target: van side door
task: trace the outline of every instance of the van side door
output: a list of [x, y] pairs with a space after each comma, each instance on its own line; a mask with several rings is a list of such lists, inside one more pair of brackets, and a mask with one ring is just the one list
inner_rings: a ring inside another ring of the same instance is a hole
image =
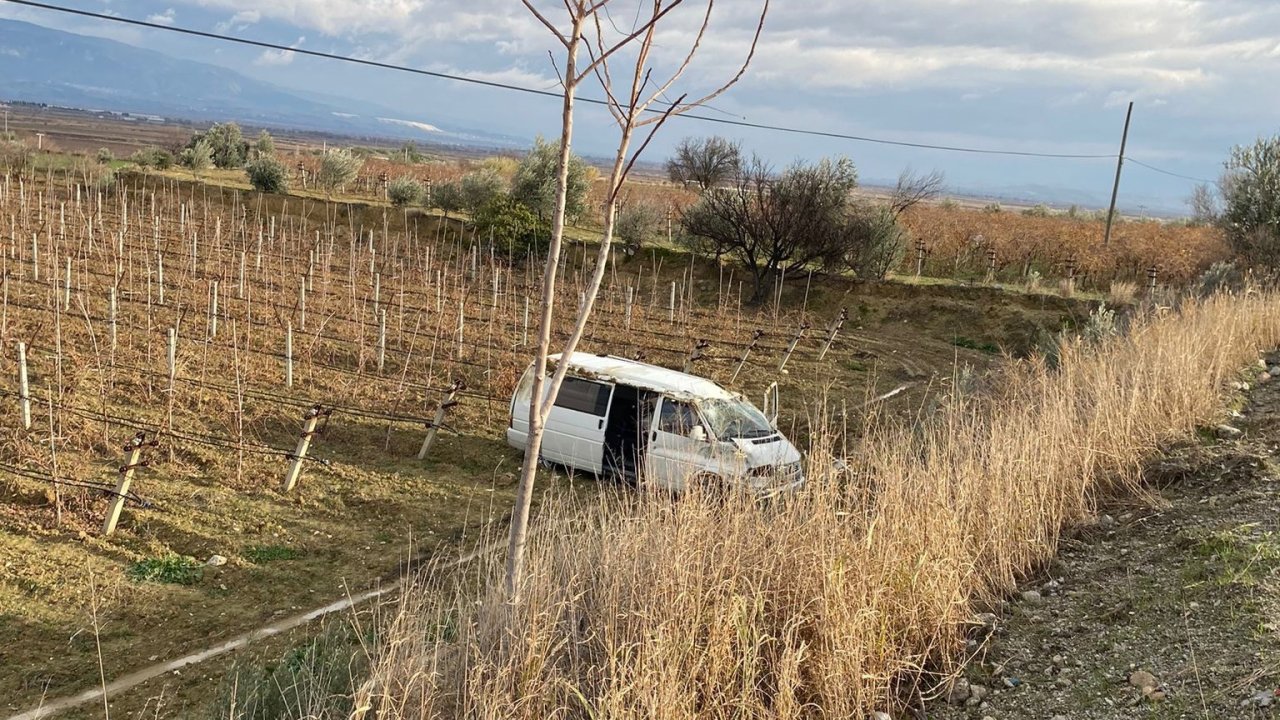
[[682, 491], [691, 477], [702, 471], [709, 445], [705, 440], [694, 439], [689, 436], [694, 427], [701, 427], [701, 420], [692, 403], [663, 396], [654, 417], [650, 438], [645, 478], [650, 483], [675, 491]]
[[566, 375], [548, 419], [542, 445], [542, 457], [585, 472], [598, 473], [602, 472], [606, 421], [613, 392], [613, 385]]

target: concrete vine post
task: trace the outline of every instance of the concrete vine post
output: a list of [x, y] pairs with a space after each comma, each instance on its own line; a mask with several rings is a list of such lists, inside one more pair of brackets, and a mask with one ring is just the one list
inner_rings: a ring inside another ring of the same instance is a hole
[[[510, 527], [506, 569], [506, 591], [509, 602], [519, 602], [530, 511], [545, 424], [570, 364], [559, 362], [548, 379], [548, 363], [564, 229], [576, 94], [581, 84], [594, 76], [601, 84], [606, 98], [605, 104], [619, 129], [617, 148], [605, 187], [602, 233], [593, 270], [572, 329], [560, 352], [571, 357], [583, 336], [608, 265], [621, 189], [633, 166], [666, 120], [717, 98], [743, 76], [754, 55], [767, 13], [769, 0], [764, 0], [755, 34], [741, 67], [724, 85], [692, 102], [683, 94], [671, 101], [669, 92], [691, 64], [707, 32], [715, 0], [706, 0], [705, 13], [686, 53], [664, 81], [650, 63], [660, 23], [686, 0], [655, 0], [636, 9], [633, 31], [615, 30], [612, 37], [605, 28], [616, 28], [613, 15], [606, 17], [617, 0], [564, 0], [568, 28], [563, 29], [536, 8], [534, 0], [521, 0], [526, 8], [565, 50], [563, 67], [557, 67], [562, 85], [562, 118], [552, 230], [544, 267], [539, 327], [536, 339], [528, 435]], [[620, 52], [625, 56], [626, 73], [615, 76], [609, 62]], [[651, 128], [633, 153], [631, 144], [638, 128]], [[613, 77], [623, 77], [630, 87], [615, 88]], [[579, 64], [579, 53], [585, 50], [588, 62]], [[652, 111], [654, 103], [662, 103], [662, 110]]]

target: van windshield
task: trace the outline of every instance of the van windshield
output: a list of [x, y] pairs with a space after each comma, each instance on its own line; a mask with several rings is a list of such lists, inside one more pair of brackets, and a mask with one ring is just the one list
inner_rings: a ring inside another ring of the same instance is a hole
[[765, 416], [751, 404], [738, 399], [713, 399], [699, 401], [699, 407], [717, 440], [727, 440], [738, 438], [748, 439], [766, 437], [773, 434], [773, 430]]

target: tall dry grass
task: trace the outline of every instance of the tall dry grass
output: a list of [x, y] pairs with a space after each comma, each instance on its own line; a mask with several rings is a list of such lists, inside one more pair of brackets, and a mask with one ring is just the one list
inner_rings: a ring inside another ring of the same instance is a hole
[[592, 508], [541, 513], [520, 603], [505, 603], [497, 564], [453, 589], [425, 583], [405, 597], [372, 654], [370, 676], [358, 694], [356, 718], [766, 718], [864, 717], [871, 711], [926, 700], [939, 678], [958, 669], [973, 615], [1001, 601], [1020, 578], [1052, 558], [1063, 527], [1088, 516], [1099, 495], [1140, 489], [1142, 464], [1164, 442], [1186, 437], [1221, 410], [1225, 380], [1280, 342], [1280, 296], [1217, 297], [1132, 324], [1129, 334], [1090, 345], [1082, 340], [1061, 342], [1054, 369], [1042, 360], [1012, 363], [981, 392], [951, 396], [932, 414], [909, 424], [871, 421], [839, 473], [824, 470], [839, 453], [840, 427], [819, 434], [810, 455], [810, 489], [783, 504], [613, 497]]

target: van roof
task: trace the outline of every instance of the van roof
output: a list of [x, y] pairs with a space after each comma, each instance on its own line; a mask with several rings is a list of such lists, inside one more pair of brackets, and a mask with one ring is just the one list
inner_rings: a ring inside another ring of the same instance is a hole
[[[664, 393], [694, 398], [730, 398], [735, 396], [711, 380], [647, 363], [611, 356], [604, 356], [576, 351], [571, 357], [570, 368], [581, 375]], [[547, 357], [550, 364], [558, 363], [562, 355], [558, 354]]]

